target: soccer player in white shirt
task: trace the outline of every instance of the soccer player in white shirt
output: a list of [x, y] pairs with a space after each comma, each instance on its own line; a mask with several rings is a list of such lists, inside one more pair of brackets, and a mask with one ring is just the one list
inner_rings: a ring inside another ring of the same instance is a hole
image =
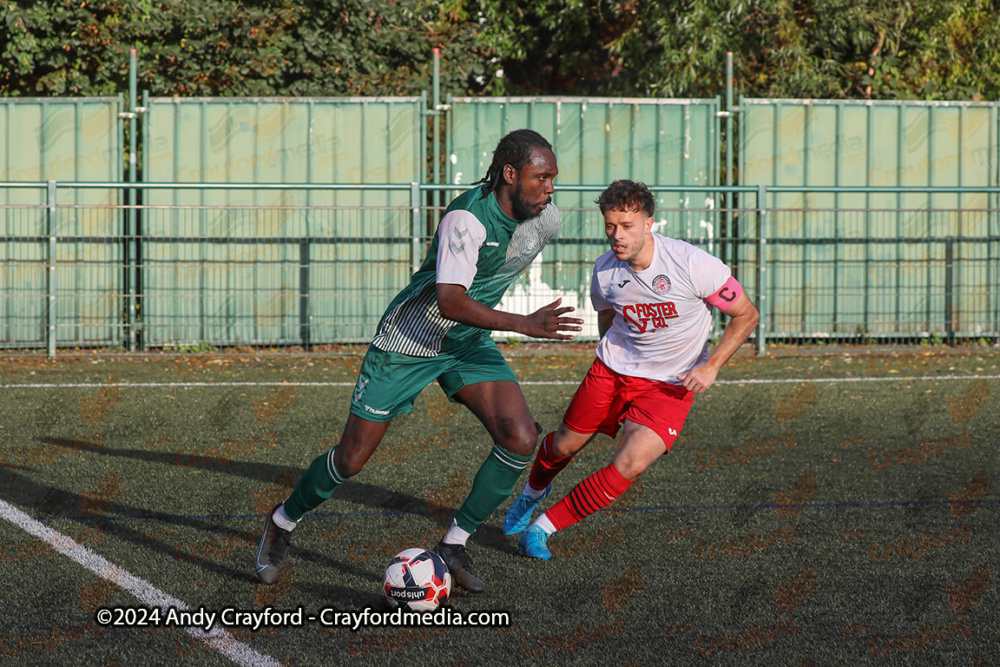
[[[605, 219], [605, 230], [611, 249], [596, 260], [590, 295], [597, 313], [601, 338], [596, 351], [597, 357], [572, 400], [557, 431], [548, 434], [539, 448], [526, 486], [507, 512], [504, 528], [506, 534], [520, 534], [519, 551], [530, 558], [547, 559], [552, 556], [545, 543], [552, 533], [574, 524], [613, 502], [658, 458], [668, 452], [681, 431], [695, 395], [710, 389], [722, 365], [741, 347], [758, 322], [758, 311], [723, 262], [689, 243], [653, 233], [654, 198], [646, 185], [624, 179], [612, 183], [596, 201]], [[528, 527], [534, 509], [551, 491], [553, 479], [598, 432], [615, 437], [621, 427], [624, 434], [611, 464], [589, 476]], [[718, 308], [731, 318], [711, 355], [708, 350], [712, 306]]]

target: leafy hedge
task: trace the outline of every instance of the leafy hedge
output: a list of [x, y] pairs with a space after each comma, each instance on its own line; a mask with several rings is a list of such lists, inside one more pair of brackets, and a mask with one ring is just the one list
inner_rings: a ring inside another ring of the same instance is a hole
[[734, 53], [737, 93], [752, 97], [995, 100], [1000, 94], [1000, 6], [989, 0], [935, 0], [931, 2], [887, 2], [883, 0], [691, 0], [676, 2], [542, 0], [529, 5], [510, 0], [488, 3], [485, 42], [503, 56], [510, 84], [520, 92], [559, 92], [586, 95], [635, 95], [665, 97], [700, 97], [720, 95], [724, 90], [724, 61], [727, 50]]
[[551, 94], [681, 97], [713, 96], [722, 93], [724, 52], [735, 52], [737, 93], [756, 97], [912, 99], [997, 99], [1000, 92], [1000, 10], [991, 0], [937, 0], [933, 2], [888, 2], [878, 0], [688, 0], [679, 3], [630, 0], [422, 0], [338, 0], [234, 2], [230, 0], [5, 1], [0, 12], [0, 96], [103, 96], [127, 90], [129, 48], [139, 50], [140, 87], [156, 95], [201, 96], [286, 96], [412, 95], [431, 88], [432, 46], [442, 47], [442, 92], [458, 94]]
[[484, 87], [476, 82], [490, 56], [477, 51], [475, 32], [460, 15], [446, 12], [434, 4], [411, 0], [387, 3], [352, 0], [301, 3], [280, 0], [238, 4], [229, 0], [194, 0], [95, 2], [65, 1], [49, 3], [5, 2], [0, 23], [0, 94], [25, 96], [108, 95], [127, 89], [129, 49], [137, 48], [139, 64], [139, 87], [157, 96], [320, 96], [416, 94], [431, 87], [432, 44], [445, 45], [442, 78], [446, 90], [477, 93]]

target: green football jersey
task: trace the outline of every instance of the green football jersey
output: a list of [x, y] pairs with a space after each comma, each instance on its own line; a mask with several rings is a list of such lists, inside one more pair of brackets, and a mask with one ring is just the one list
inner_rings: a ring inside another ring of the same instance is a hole
[[431, 358], [441, 352], [461, 347], [490, 333], [486, 330], [445, 319], [439, 312], [436, 295], [436, 283], [460, 284], [466, 287], [467, 295], [491, 308], [496, 306], [509, 286], [518, 278], [559, 230], [560, 218], [558, 210], [551, 203], [538, 217], [520, 222], [509, 217], [501, 210], [494, 193], [483, 196], [482, 185], [464, 193], [452, 201], [442, 218], [425, 260], [408, 285], [392, 300], [378, 327], [371, 344], [384, 351]]

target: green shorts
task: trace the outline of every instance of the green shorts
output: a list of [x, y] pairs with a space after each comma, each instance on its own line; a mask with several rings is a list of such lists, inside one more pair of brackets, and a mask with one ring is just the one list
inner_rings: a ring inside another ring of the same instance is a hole
[[435, 379], [449, 399], [454, 402], [454, 394], [470, 384], [497, 381], [516, 381], [515, 376], [492, 339], [485, 335], [475, 343], [432, 357], [414, 357], [386, 351], [370, 346], [362, 363], [357, 383], [352, 393], [350, 413], [372, 422], [388, 422], [396, 415], [411, 412], [416, 396]]

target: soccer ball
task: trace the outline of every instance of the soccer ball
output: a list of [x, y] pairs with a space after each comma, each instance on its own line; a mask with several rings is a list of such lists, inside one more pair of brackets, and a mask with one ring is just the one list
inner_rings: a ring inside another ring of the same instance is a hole
[[433, 611], [448, 598], [451, 588], [451, 576], [445, 563], [437, 554], [421, 548], [410, 548], [401, 552], [394, 557], [386, 569], [383, 580], [383, 592], [393, 610], [398, 607], [411, 611]]

